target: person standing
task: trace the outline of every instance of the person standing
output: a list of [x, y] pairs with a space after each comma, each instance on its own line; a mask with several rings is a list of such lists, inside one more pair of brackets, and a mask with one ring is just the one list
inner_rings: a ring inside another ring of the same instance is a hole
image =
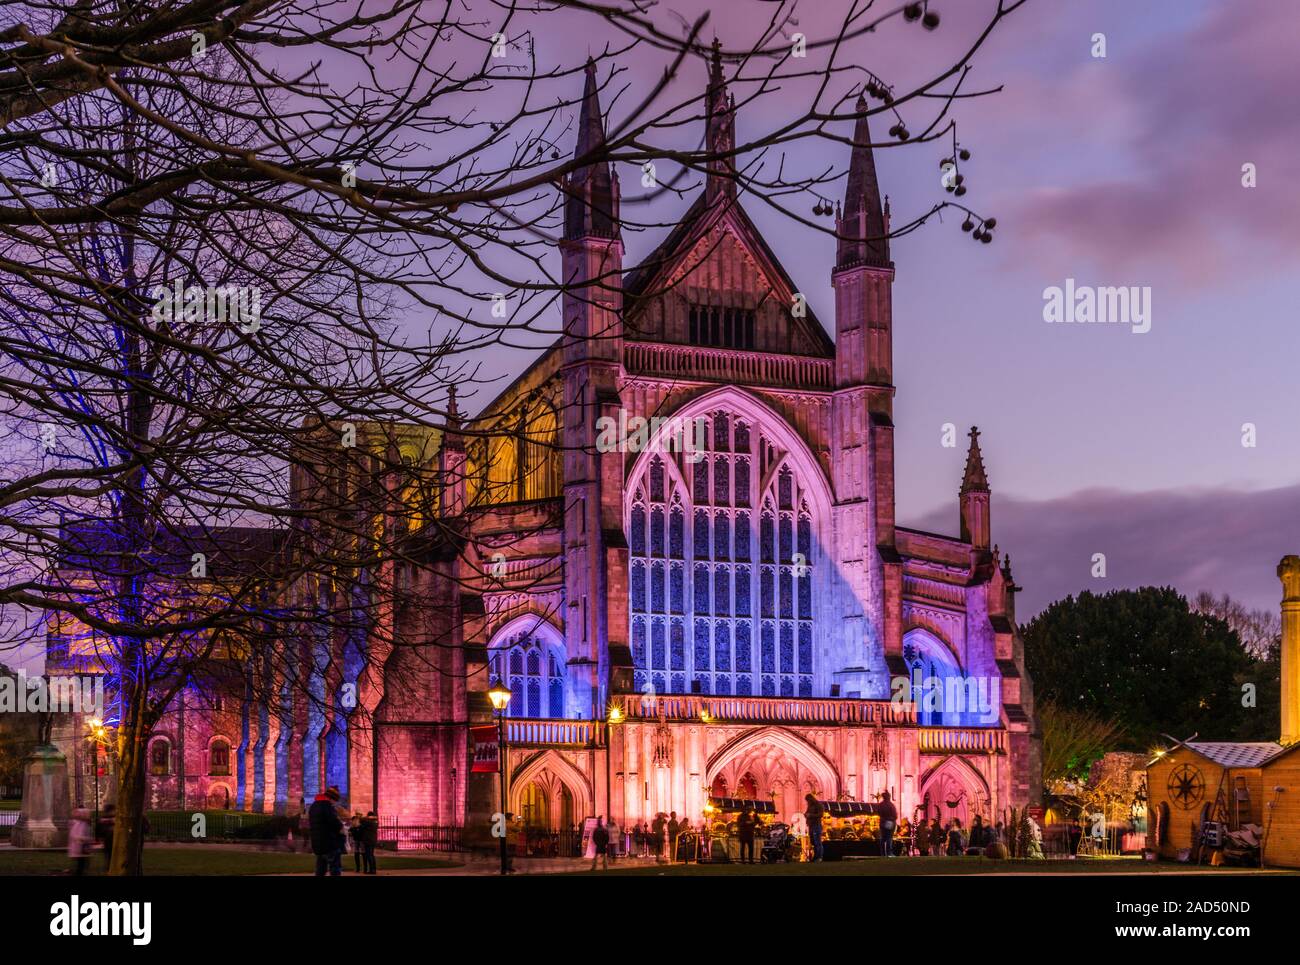
[[111, 863], [114, 840], [115, 826], [115, 805], [110, 803], [104, 807], [99, 819], [96, 831], [99, 838], [103, 842], [104, 866], [106, 874]]
[[68, 854], [72, 862], [71, 875], [79, 877], [85, 874], [94, 838], [94, 833], [90, 824], [90, 812], [85, 808], [79, 808], [73, 811], [68, 833]]
[[898, 814], [889, 792], [885, 790], [881, 797], [881, 802], [878, 807], [878, 814], [880, 818], [880, 836], [881, 856], [886, 857], [893, 857], [893, 837], [898, 821]]
[[651, 825], [651, 838], [650, 842], [652, 852], [658, 861], [661, 858], [664, 844], [664, 838], [666, 831], [666, 820], [663, 813], [659, 811], [656, 815]]
[[960, 819], [954, 818], [948, 827], [947, 836], [947, 854], [950, 856], [960, 856], [964, 854], [965, 848], [965, 843], [963, 839], [962, 827]]
[[932, 821], [930, 828], [930, 843], [932, 856], [943, 856], [944, 850], [946, 839], [946, 835], [940, 820], [937, 816]]
[[821, 862], [823, 857], [822, 827], [824, 808], [811, 792], [805, 795], [806, 808], [804, 814], [808, 830], [813, 862]]
[[615, 819], [611, 816], [608, 826], [610, 841], [608, 852], [609, 860], [616, 860], [625, 849], [621, 830]]
[[596, 825], [592, 833], [592, 838], [594, 849], [591, 871], [595, 871], [598, 857], [602, 864], [602, 870], [608, 870], [608, 850], [610, 837], [609, 832], [603, 823], [603, 819], [598, 816]]
[[362, 846], [361, 842], [362, 828], [362, 818], [360, 812], [355, 812], [350, 821], [348, 832], [354, 857], [355, 874], [362, 874]]
[[930, 852], [930, 824], [923, 818], [916, 824], [915, 843], [918, 856], [927, 856]]
[[754, 864], [754, 846], [757, 817], [752, 808], [745, 808], [738, 817], [737, 823], [739, 842], [739, 863]]
[[672, 811], [666, 826], [668, 835], [668, 861], [673, 864], [676, 860], [677, 848], [677, 841], [681, 827], [677, 817], [677, 813]]
[[309, 821], [311, 845], [315, 858], [315, 876], [341, 876], [341, 857], [344, 829], [336, 809], [336, 803], [340, 797], [338, 788], [330, 787], [316, 797], [309, 810]]
[[376, 854], [378, 835], [378, 821], [376, 813], [372, 810], [367, 813], [361, 824], [362, 830], [361, 840], [363, 856], [363, 863], [364, 873], [370, 875], [377, 875]]

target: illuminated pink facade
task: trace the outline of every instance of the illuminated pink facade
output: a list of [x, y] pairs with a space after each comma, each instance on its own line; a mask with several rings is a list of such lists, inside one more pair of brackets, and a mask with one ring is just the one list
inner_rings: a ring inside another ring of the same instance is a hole
[[[569, 280], [603, 279], [565, 297], [566, 336], [490, 407], [479, 425], [539, 396], [559, 401], [563, 450], [558, 500], [518, 500], [480, 519], [481, 559], [492, 558], [492, 529], [533, 534], [505, 549], [512, 568], [504, 588], [487, 587], [465, 627], [466, 644], [484, 647], [488, 678], [500, 677], [513, 689], [509, 810], [539, 825], [564, 826], [589, 814], [612, 814], [623, 826], [670, 810], [697, 820], [710, 792], [774, 799], [782, 816], [801, 810], [803, 793], [867, 801], [890, 789], [906, 814], [992, 815], [1039, 798], [1039, 757], [1031, 690], [1016, 629], [1010, 564], [990, 542], [989, 487], [974, 429], [959, 498], [959, 537], [946, 537], [899, 527], [894, 517], [891, 261], [866, 119], [858, 121], [831, 280], [835, 291], [835, 340], [831, 339], [742, 208], [725, 162], [711, 166], [705, 189], [662, 244], [635, 269], [623, 271], [618, 178], [605, 164], [579, 171], [569, 182], [562, 264]], [[725, 152], [733, 143], [733, 105], [716, 62], [709, 83], [708, 143]], [[982, 697], [959, 708], [891, 699], [899, 680], [938, 681]], [[590, 70], [579, 132], [578, 157], [603, 137], [595, 73]], [[471, 821], [494, 806], [486, 784], [471, 796]], [[626, 426], [631, 439], [611, 451], [601, 427]], [[682, 452], [681, 428], [702, 421], [704, 431]]]
[[[775, 800], [782, 817], [801, 811], [803, 794], [867, 801], [889, 789], [906, 817], [992, 815], [1039, 799], [1040, 765], [1032, 693], [1016, 628], [1010, 563], [991, 542], [989, 487], [974, 429], [958, 500], [959, 536], [910, 530], [895, 523], [891, 289], [887, 220], [864, 118], [857, 122], [834, 265], [835, 331], [832, 339], [745, 212], [725, 160], [711, 164], [703, 191], [661, 245], [634, 270], [623, 270], [618, 178], [606, 163], [581, 169], [568, 180], [561, 256], [565, 276], [580, 286], [564, 296], [564, 336], [471, 423], [485, 433], [523, 413], [550, 412], [554, 446], [520, 441], [518, 451], [473, 454], [474, 434], [449, 427], [434, 458], [443, 481], [440, 530], [463, 533], [463, 546], [431, 538], [422, 544], [422, 565], [390, 576], [425, 606], [393, 610], [398, 646], [369, 658], [384, 671], [349, 675], [344, 640], [322, 648], [307, 681], [329, 709], [293, 698], [292, 724], [247, 705], [237, 734], [235, 807], [290, 812], [328, 783], [341, 786], [351, 809], [375, 809], [402, 824], [460, 825], [485, 833], [499, 806], [495, 774], [470, 774], [470, 726], [492, 721], [485, 691], [497, 676], [511, 688], [508, 810], [537, 826], [565, 827], [593, 814], [611, 814], [623, 826], [672, 810], [696, 822], [710, 793]], [[718, 152], [733, 147], [734, 105], [715, 60], [708, 90], [708, 138]], [[588, 69], [576, 156], [587, 154], [604, 136], [594, 68]], [[349, 682], [365, 715], [351, 714], [327, 696]], [[600, 431], [625, 426], [633, 437], [610, 447]], [[926, 702], [926, 681], [947, 690], [942, 708]], [[685, 452], [673, 426], [702, 426]], [[493, 480], [509, 491], [506, 498], [484, 498]], [[898, 693], [900, 680], [922, 685], [922, 693]], [[205, 748], [212, 735], [196, 733], [189, 744]]]

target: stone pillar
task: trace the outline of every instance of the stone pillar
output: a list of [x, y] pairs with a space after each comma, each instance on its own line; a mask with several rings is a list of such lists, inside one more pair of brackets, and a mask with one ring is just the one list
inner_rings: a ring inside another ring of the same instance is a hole
[[1289, 744], [1300, 740], [1300, 556], [1288, 555], [1280, 561], [1276, 572], [1284, 587], [1281, 608], [1282, 639], [1281, 650], [1281, 743]]
[[55, 746], [47, 744], [36, 748], [28, 758], [25, 766], [21, 813], [12, 833], [12, 845], [18, 848], [55, 848], [66, 847], [70, 809], [66, 757]]

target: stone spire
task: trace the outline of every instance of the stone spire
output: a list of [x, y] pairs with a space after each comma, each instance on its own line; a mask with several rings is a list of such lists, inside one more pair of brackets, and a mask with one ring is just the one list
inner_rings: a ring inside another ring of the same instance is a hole
[[886, 219], [875, 167], [868, 120], [864, 113], [869, 109], [867, 101], [860, 95], [855, 106], [858, 117], [856, 122], [844, 201], [836, 226], [840, 238], [837, 247], [837, 268], [861, 265], [886, 268], [892, 266], [890, 260]]
[[973, 551], [983, 553], [989, 549], [991, 532], [990, 517], [990, 489], [978, 441], [979, 433], [978, 428], [973, 426], [970, 431], [970, 442], [963, 481], [959, 493], [960, 525], [961, 540], [971, 544]]
[[734, 200], [736, 192], [734, 148], [735, 144], [734, 121], [734, 99], [728, 92], [722, 69], [721, 42], [715, 38], [713, 42], [708, 85], [706, 95], [706, 116], [707, 120], [705, 149], [711, 156], [726, 155], [722, 157], [713, 157], [707, 164], [706, 196], [711, 199], [721, 195]]
[[972, 426], [969, 435], [970, 439], [964, 477], [959, 493], [963, 495], [972, 492], [990, 493], [990, 488], [983, 461], [978, 439], [980, 433], [977, 427]]
[[448, 385], [447, 418], [447, 425], [449, 429], [459, 429], [461, 426], [461, 414], [458, 407], [457, 400], [457, 391], [455, 383]]
[[[574, 240], [585, 237], [615, 238], [619, 237], [619, 195], [617, 181], [607, 160], [600, 160], [573, 171], [566, 179], [565, 240]], [[605, 142], [604, 122], [599, 103], [595, 61], [589, 58], [585, 70], [585, 86], [578, 124], [578, 136], [574, 157], [578, 159], [600, 151]]]
[[448, 387], [446, 427], [442, 435], [437, 461], [440, 490], [440, 515], [444, 517], [455, 517], [464, 513], [467, 503], [467, 480], [468, 464], [464, 438], [461, 433], [462, 420], [457, 401], [456, 385], [451, 383]]

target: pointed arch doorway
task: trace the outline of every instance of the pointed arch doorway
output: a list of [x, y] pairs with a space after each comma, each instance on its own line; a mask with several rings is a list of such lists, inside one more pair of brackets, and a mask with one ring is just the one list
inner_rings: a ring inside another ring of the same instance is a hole
[[837, 798], [841, 789], [841, 781], [833, 765], [817, 748], [793, 731], [783, 728], [769, 727], [752, 730], [728, 742], [713, 755], [706, 772], [707, 784], [711, 789], [722, 787], [733, 789], [731, 796], [773, 801], [778, 820], [796, 824], [795, 816], [803, 813], [805, 794], [813, 793], [823, 800]]

